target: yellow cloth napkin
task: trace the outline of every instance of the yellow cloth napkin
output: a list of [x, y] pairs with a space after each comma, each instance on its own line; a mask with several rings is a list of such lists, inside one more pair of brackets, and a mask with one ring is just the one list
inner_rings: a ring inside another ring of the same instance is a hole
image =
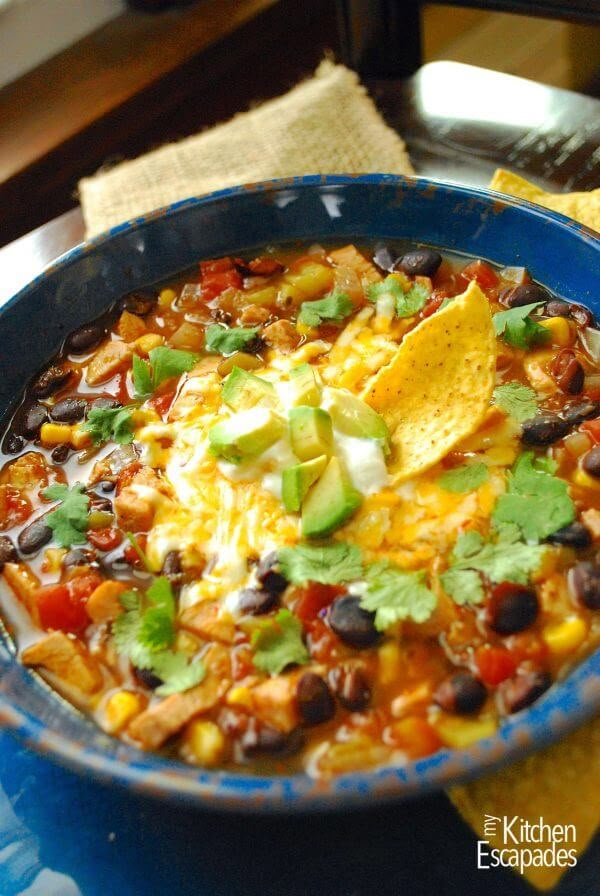
[[[500, 819], [518, 817], [535, 824], [542, 817], [550, 826], [574, 824], [577, 836], [576, 845], [577, 854], [581, 856], [600, 824], [600, 719], [595, 719], [556, 745], [530, 756], [506, 769], [466, 785], [453, 788], [448, 794], [465, 819], [480, 837], [498, 849], [515, 844], [505, 842], [501, 823], [490, 827], [497, 832], [486, 837], [486, 816]], [[490, 184], [491, 189], [534, 202], [545, 207], [562, 213], [596, 230], [600, 230], [600, 188], [589, 193], [555, 194], [547, 193], [519, 176], [498, 168]], [[538, 889], [547, 890], [555, 886], [565, 872], [565, 868], [547, 866], [526, 868], [524, 875]], [[552, 846], [547, 836], [541, 844], [531, 844], [546, 850]]]
[[88, 238], [130, 218], [182, 199], [234, 185], [293, 175], [349, 172], [366, 173], [377, 171], [400, 174], [414, 173], [404, 143], [398, 134], [386, 125], [355, 73], [344, 67], [324, 60], [312, 78], [301, 83], [289, 92], [206, 132], [169, 145], [81, 181], [79, 185], [80, 197]]

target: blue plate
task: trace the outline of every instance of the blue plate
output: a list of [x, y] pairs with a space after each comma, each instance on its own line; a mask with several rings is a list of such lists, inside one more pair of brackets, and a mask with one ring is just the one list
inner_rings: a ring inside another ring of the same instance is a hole
[[[534, 278], [562, 297], [599, 311], [600, 240], [585, 228], [557, 214], [489, 192], [421, 180], [384, 175], [361, 176], [315, 176], [282, 180], [222, 191], [200, 199], [192, 199], [112, 229], [109, 233], [67, 253], [0, 310], [1, 363], [0, 378], [0, 415], [11, 407], [25, 383], [59, 349], [66, 334], [99, 314], [108, 304], [133, 289], [165, 279], [205, 258], [238, 253], [288, 241], [408, 239], [508, 265], [526, 265]], [[445, 750], [404, 766], [344, 775], [324, 784], [303, 775], [264, 777], [228, 772], [208, 772], [135, 749], [105, 735], [92, 722], [68, 707], [37, 676], [19, 665], [9, 639], [0, 642], [0, 720], [32, 748], [83, 773], [148, 794], [215, 808], [254, 811], [297, 811], [356, 805], [411, 795], [473, 777], [560, 737], [600, 710], [600, 651], [583, 661], [565, 681], [555, 684], [536, 705], [506, 720], [497, 735], [462, 751]]]

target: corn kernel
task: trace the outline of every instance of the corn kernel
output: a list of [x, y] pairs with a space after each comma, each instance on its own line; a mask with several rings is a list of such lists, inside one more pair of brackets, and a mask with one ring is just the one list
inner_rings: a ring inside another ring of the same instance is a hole
[[110, 733], [116, 733], [122, 730], [142, 709], [142, 701], [139, 695], [126, 691], [119, 691], [111, 696], [106, 703], [104, 720], [106, 730]]
[[193, 759], [202, 765], [210, 767], [219, 764], [224, 757], [226, 750], [226, 741], [224, 735], [214, 722], [206, 720], [195, 720], [189, 725], [186, 734], [186, 740]]
[[390, 491], [383, 491], [369, 496], [368, 500], [369, 506], [373, 508], [382, 507], [397, 507], [401, 502], [401, 497], [396, 492]]
[[72, 431], [71, 426], [65, 424], [49, 423], [44, 423], [41, 428], [40, 433], [41, 443], [48, 447], [59, 445], [71, 442], [71, 435]]
[[159, 307], [164, 310], [170, 308], [173, 302], [177, 297], [177, 293], [173, 289], [169, 288], [165, 288], [160, 292], [158, 300]]
[[88, 447], [92, 444], [91, 436], [89, 432], [83, 428], [81, 424], [78, 424], [71, 427], [71, 445], [77, 450]]
[[572, 616], [557, 624], [545, 627], [542, 633], [542, 637], [552, 654], [559, 655], [566, 654], [574, 651], [582, 644], [587, 634], [587, 626], [584, 620], [578, 616]]
[[49, 548], [45, 550], [44, 555], [43, 571], [49, 573], [60, 573], [62, 560], [66, 553], [67, 553], [65, 548]]
[[600, 491], [600, 479], [595, 479], [587, 474], [583, 469], [579, 468], [573, 473], [573, 482], [578, 486], [596, 491]]
[[164, 341], [163, 337], [158, 334], [150, 333], [146, 333], [135, 340], [134, 344], [141, 353], [146, 355], [153, 349], [162, 345]]
[[245, 707], [250, 710], [252, 709], [253, 703], [251, 691], [248, 687], [238, 686], [237, 687], [231, 688], [226, 697], [226, 702], [230, 705], [240, 705]]
[[296, 329], [299, 334], [303, 336], [308, 336], [312, 331], [311, 327], [303, 323], [298, 320], [296, 324]]
[[540, 322], [540, 325], [551, 333], [552, 341], [553, 345], [564, 347], [571, 345], [573, 337], [571, 329], [567, 320], [562, 317], [553, 317]]
[[484, 717], [480, 719], [468, 719], [450, 715], [441, 714], [432, 724], [441, 740], [446, 746], [457, 749], [462, 749], [467, 747], [483, 738], [492, 736], [497, 730], [497, 721], [490, 717]]
[[399, 645], [394, 641], [387, 641], [380, 646], [378, 651], [379, 667], [379, 680], [381, 684], [386, 685], [398, 680], [401, 674], [402, 656]]
[[134, 427], [141, 427], [153, 423], [162, 422], [160, 417], [154, 409], [150, 408], [137, 408], [131, 412], [131, 421]]

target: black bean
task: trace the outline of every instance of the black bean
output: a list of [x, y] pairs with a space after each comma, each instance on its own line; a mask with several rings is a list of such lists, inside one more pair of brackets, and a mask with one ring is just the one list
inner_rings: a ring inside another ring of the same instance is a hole
[[258, 723], [252, 718], [241, 740], [241, 745], [244, 753], [249, 756], [259, 753], [265, 753], [286, 756], [296, 752], [303, 745], [303, 737], [300, 729], [296, 729], [287, 734], [269, 725]]
[[414, 276], [420, 275], [432, 277], [440, 267], [442, 260], [442, 256], [437, 251], [426, 248], [412, 250], [404, 254], [394, 266], [395, 270], [401, 270], [405, 273]]
[[23, 449], [25, 442], [22, 436], [18, 435], [14, 432], [9, 432], [5, 438], [1, 449], [7, 454], [14, 455], [19, 453]]
[[547, 302], [550, 297], [547, 290], [535, 283], [529, 283], [517, 286], [505, 297], [504, 304], [511, 308], [524, 306], [530, 304], [541, 302]]
[[153, 310], [158, 300], [157, 294], [148, 290], [137, 290], [120, 299], [119, 306], [120, 310], [129, 312], [141, 316], [145, 316]]
[[318, 675], [308, 671], [299, 680], [296, 692], [299, 710], [303, 720], [308, 725], [315, 725], [325, 722], [332, 718], [335, 712], [335, 706], [332, 694], [326, 682]]
[[183, 574], [181, 562], [181, 553], [177, 550], [172, 550], [167, 553], [164, 559], [162, 567], [162, 574], [167, 577], [173, 586], [178, 587], [183, 583]]
[[66, 384], [73, 374], [71, 369], [58, 366], [52, 366], [42, 373], [32, 384], [30, 390], [33, 395], [37, 398], [45, 398], [56, 392]]
[[576, 357], [574, 352], [568, 349], [563, 349], [553, 360], [550, 366], [550, 372], [554, 380], [563, 392], [573, 395], [579, 394], [583, 389], [585, 374], [583, 367]]
[[71, 548], [64, 556], [62, 560], [62, 566], [66, 568], [89, 565], [93, 560], [93, 555], [89, 552], [83, 549]]
[[66, 423], [72, 423], [80, 421], [85, 415], [87, 407], [87, 402], [83, 399], [72, 397], [68, 397], [56, 403], [50, 410], [50, 416], [54, 421]]
[[568, 423], [563, 419], [555, 415], [548, 414], [532, 418], [523, 422], [522, 425], [521, 440], [524, 444], [534, 446], [545, 446], [554, 443], [568, 434], [570, 427]]
[[101, 324], [87, 324], [75, 331], [68, 337], [66, 345], [68, 351], [74, 354], [84, 354], [96, 347], [106, 335], [106, 328]]
[[569, 303], [556, 299], [552, 299], [546, 303], [544, 310], [545, 314], [550, 317], [563, 317], [567, 318], [570, 317], [571, 307]]
[[550, 673], [543, 671], [526, 671], [503, 683], [501, 687], [501, 691], [506, 710], [511, 713], [516, 713], [535, 702], [552, 684]]
[[46, 406], [38, 402], [35, 402], [21, 409], [16, 422], [16, 426], [20, 434], [28, 439], [34, 439], [38, 437], [41, 427], [48, 419], [48, 410]]
[[115, 409], [123, 406], [118, 400], [102, 396], [94, 399], [91, 403], [89, 407], [91, 408], [108, 409]]
[[600, 566], [588, 561], [582, 561], [572, 568], [568, 574], [568, 584], [570, 592], [577, 601], [586, 607], [591, 610], [600, 610]]
[[68, 444], [64, 443], [56, 446], [51, 453], [51, 458], [54, 463], [58, 464], [62, 464], [66, 462], [70, 454], [70, 448]]
[[600, 478], [600, 446], [595, 446], [584, 455], [582, 461], [582, 467], [587, 474], [595, 478]]
[[258, 354], [264, 349], [266, 344], [263, 338], [257, 335], [248, 343], [244, 347], [244, 352], [251, 354]]
[[588, 327], [593, 326], [594, 320], [592, 312], [588, 309], [581, 305], [571, 304], [570, 309], [572, 318], [578, 323], [580, 327]]
[[261, 615], [268, 612], [278, 604], [278, 599], [277, 595], [261, 589], [251, 588], [247, 588], [239, 591], [238, 602], [238, 608], [241, 613], [252, 615]]
[[281, 594], [289, 583], [281, 571], [276, 552], [272, 552], [261, 559], [256, 570], [256, 576], [263, 589], [273, 594]]
[[387, 272], [393, 272], [395, 269], [395, 264], [398, 259], [396, 253], [392, 253], [390, 249], [384, 244], [378, 244], [375, 249], [373, 260], [376, 265], [381, 269]]
[[561, 417], [571, 426], [576, 426], [588, 419], [593, 419], [600, 416], [600, 401], [585, 400], [566, 405], [561, 412]]
[[90, 510], [106, 512], [112, 512], [113, 508], [112, 501], [107, 497], [103, 495], [99, 495], [91, 490], [88, 494], [90, 501]]
[[0, 535], [0, 571], [2, 571], [5, 563], [12, 563], [17, 562], [18, 558], [16, 549], [13, 543], [9, 537], [4, 535]]
[[139, 682], [143, 686], [151, 690], [153, 690], [163, 684], [163, 680], [156, 675], [151, 671], [147, 669], [141, 669], [135, 666], [133, 670], [135, 677]]
[[437, 689], [434, 696], [435, 702], [444, 710], [448, 712], [467, 715], [477, 713], [486, 701], [487, 691], [483, 683], [468, 671], [456, 673], [443, 681]]
[[331, 669], [328, 675], [328, 681], [338, 700], [343, 707], [353, 712], [359, 712], [366, 709], [371, 699], [371, 689], [367, 677], [361, 668], [348, 664], [342, 664]]
[[591, 534], [585, 525], [577, 521], [561, 528], [546, 538], [547, 542], [574, 548], [586, 548], [590, 546], [591, 542]]
[[381, 637], [374, 624], [375, 614], [361, 608], [360, 603], [360, 598], [352, 595], [347, 595], [336, 598], [330, 608], [328, 619], [331, 628], [343, 642], [357, 648], [369, 647], [377, 642]]
[[99, 486], [102, 492], [106, 493], [110, 493], [114, 491], [116, 487], [116, 481], [114, 481], [109, 479], [105, 479], [99, 482]]
[[17, 540], [19, 549], [21, 553], [26, 555], [35, 553], [52, 539], [53, 532], [51, 528], [45, 523], [43, 517], [28, 525], [19, 535]]
[[486, 620], [491, 629], [500, 635], [510, 635], [524, 630], [533, 624], [538, 616], [539, 604], [535, 590], [526, 586], [507, 582], [503, 582], [494, 587], [487, 604], [486, 611]]

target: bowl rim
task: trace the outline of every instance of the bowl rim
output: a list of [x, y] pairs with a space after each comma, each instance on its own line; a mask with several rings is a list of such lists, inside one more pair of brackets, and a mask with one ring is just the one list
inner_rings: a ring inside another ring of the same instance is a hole
[[[352, 806], [370, 805], [412, 796], [452, 785], [491, 771], [534, 750], [554, 742], [600, 711], [600, 648], [580, 663], [533, 706], [505, 720], [497, 733], [462, 750], [443, 749], [427, 757], [399, 766], [384, 766], [372, 770], [352, 772], [323, 781], [313, 779], [305, 774], [258, 776], [237, 772], [204, 770], [120, 743], [114, 757], [50, 729], [37, 717], [13, 705], [12, 700], [0, 691], [0, 724], [22, 742], [44, 756], [83, 775], [91, 775], [102, 782], [122, 785], [140, 794], [182, 802], [202, 808], [251, 812], [288, 812], [341, 809]], [[185, 199], [122, 223], [62, 254], [0, 307], [0, 325], [3, 311], [24, 298], [47, 277], [67, 269], [77, 259], [111, 241], [117, 235], [149, 226], [157, 219], [170, 219], [193, 207], [206, 205], [220, 200], [297, 188], [391, 185], [407, 189], [440, 188], [465, 199], [478, 199], [496, 206], [517, 208], [546, 220], [600, 250], [600, 238], [593, 231], [563, 215], [494, 191], [423, 178], [387, 174], [343, 175], [334, 174], [290, 177], [231, 187], [202, 196]]]

